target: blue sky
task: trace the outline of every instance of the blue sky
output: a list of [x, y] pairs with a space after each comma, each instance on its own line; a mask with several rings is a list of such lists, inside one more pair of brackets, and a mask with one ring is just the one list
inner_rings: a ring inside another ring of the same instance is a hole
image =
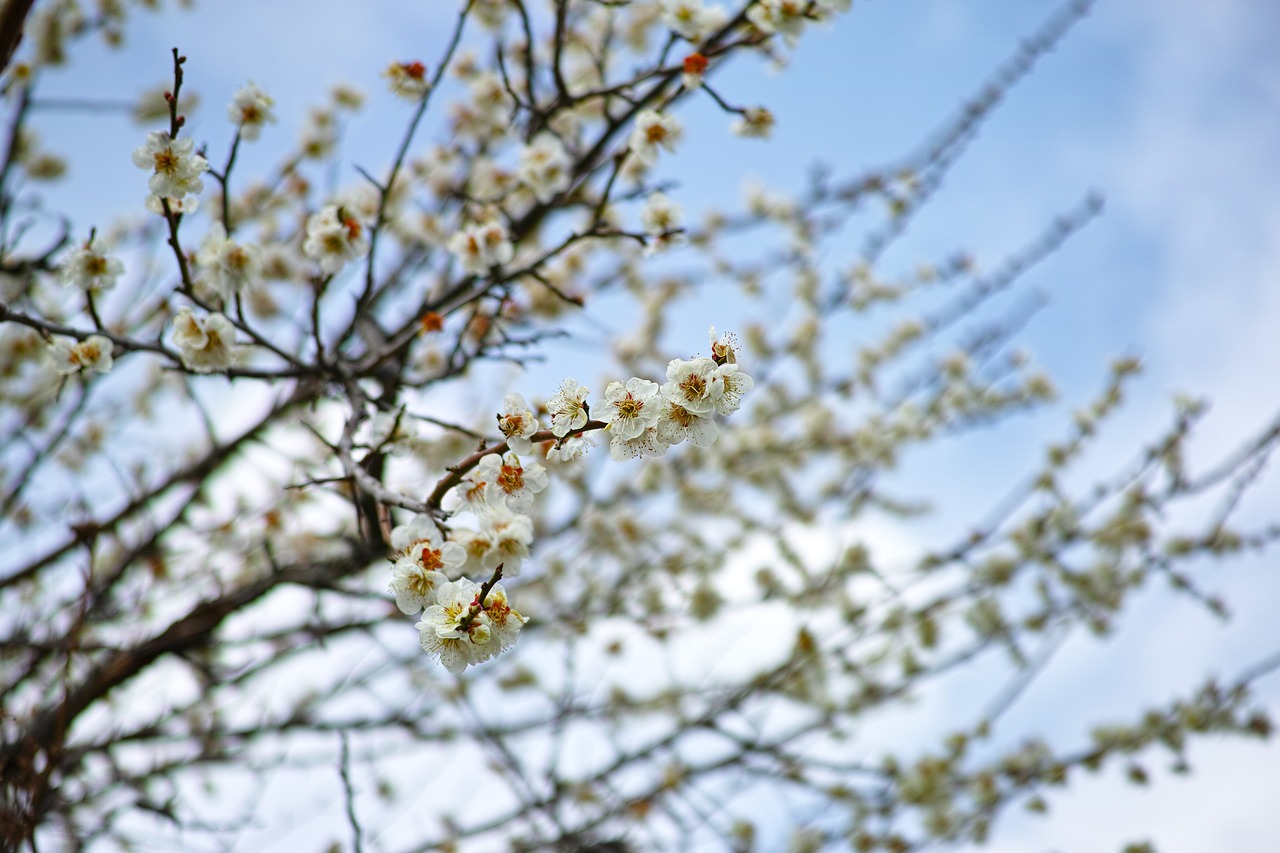
[[[1174, 390], [1209, 396], [1215, 405], [1197, 449], [1206, 458], [1263, 425], [1280, 406], [1275, 366], [1280, 360], [1280, 93], [1280, 7], [1248, 0], [1099, 0], [1097, 7], [998, 111], [891, 264], [963, 246], [993, 265], [1094, 189], [1107, 196], [1106, 213], [1027, 281], [1053, 299], [1023, 341], [1065, 390], [1063, 413], [1099, 385], [1109, 356], [1123, 352], [1141, 355], [1148, 369], [1106, 453], [1116, 454], [1163, 423]], [[866, 0], [829, 31], [809, 34], [781, 75], [749, 58], [715, 81], [732, 102], [767, 104], [779, 119], [775, 139], [768, 145], [728, 135], [728, 119], [702, 102], [685, 112], [688, 139], [679, 156], [663, 161], [685, 207], [738, 197], [744, 176], [755, 175], [780, 188], [798, 185], [810, 161], [821, 160], [853, 173], [901, 155], [954, 110], [1055, 6], [1042, 0]], [[244, 175], [273, 161], [270, 154], [296, 135], [307, 105], [322, 102], [331, 83], [348, 79], [372, 97], [350, 140], [360, 162], [377, 170], [394, 147], [408, 110], [384, 95], [377, 74], [391, 59], [435, 59], [456, 4], [399, 0], [365, 4], [327, 0], [212, 0], [194, 11], [139, 17], [124, 54], [91, 47], [51, 77], [49, 91], [92, 97], [132, 97], [140, 85], [165, 80], [171, 45], [188, 53], [189, 84], [204, 97], [191, 129], [220, 159], [231, 134], [222, 110], [237, 86], [252, 78], [277, 98], [280, 122], [243, 154]], [[1280, 749], [1212, 743], [1191, 751], [1197, 775], [1177, 780], [1161, 772], [1150, 792], [1087, 779], [1059, 798], [1049, 818], [1013, 818], [1000, 827], [991, 850], [1091, 851], [1150, 836], [1161, 851], [1271, 851], [1280, 823], [1266, 792], [1280, 790]], [[1269, 563], [1257, 560], [1222, 572], [1218, 581], [1240, 614], [1228, 632], [1157, 594], [1141, 605], [1113, 647], [1074, 643], [1038, 699], [1017, 712], [1020, 725], [1070, 723], [1057, 708], [1131, 709], [1198, 681], [1207, 668], [1226, 674], [1275, 648], [1271, 617], [1280, 601], [1280, 581]], [[140, 212], [146, 181], [127, 159], [143, 133], [125, 120], [45, 114], [38, 119], [47, 145], [72, 157], [72, 177], [52, 194], [52, 207], [72, 212], [81, 231], [129, 207]], [[961, 456], [934, 453], [903, 476], [929, 479], [940, 495], [957, 499], [1019, 459], [980, 439]], [[1255, 512], [1278, 506], [1274, 481], [1255, 499]], [[1030, 451], [1041, 437], [1033, 429], [1013, 441]], [[1280, 683], [1266, 683], [1273, 708], [1280, 705]]]

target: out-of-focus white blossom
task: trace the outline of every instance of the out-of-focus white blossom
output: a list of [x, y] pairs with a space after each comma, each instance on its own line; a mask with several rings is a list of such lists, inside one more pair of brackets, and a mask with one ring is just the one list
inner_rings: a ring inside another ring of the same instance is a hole
[[422, 100], [430, 90], [430, 81], [427, 77], [426, 69], [423, 63], [418, 61], [409, 62], [393, 62], [382, 72], [382, 76], [387, 80], [391, 92], [404, 99], [415, 102]]
[[96, 250], [90, 245], [85, 245], [72, 251], [58, 268], [59, 276], [64, 284], [75, 286], [86, 291], [104, 291], [113, 288], [124, 271], [124, 265], [118, 258]]
[[639, 162], [648, 165], [656, 161], [659, 149], [673, 150], [681, 131], [680, 123], [674, 116], [662, 114], [654, 110], [644, 110], [637, 115], [635, 125], [629, 138], [629, 146], [633, 158]]
[[691, 42], [701, 42], [727, 23], [727, 13], [721, 5], [706, 6], [701, 0], [662, 0], [662, 23]]
[[180, 356], [185, 366], [196, 372], [218, 372], [230, 367], [235, 363], [234, 340], [234, 328], [229, 320], [218, 312], [201, 318], [193, 314], [190, 308], [183, 306], [173, 318], [173, 341], [180, 351]]
[[514, 256], [514, 248], [509, 239], [505, 226], [495, 218], [463, 228], [449, 240], [448, 249], [458, 257], [465, 271], [472, 274], [480, 275], [488, 272], [491, 267], [503, 265], [511, 261]]
[[113, 363], [113, 344], [107, 337], [99, 335], [91, 335], [82, 341], [70, 343], [60, 339], [50, 344], [48, 351], [53, 360], [55, 370], [60, 374], [67, 375], [84, 370], [105, 373], [111, 370]]
[[197, 264], [208, 276], [209, 283], [227, 299], [261, 279], [261, 263], [258, 251], [253, 245], [243, 245], [229, 239], [222, 224], [216, 221], [202, 242], [196, 257]]
[[348, 262], [364, 256], [370, 249], [364, 226], [351, 210], [330, 203], [308, 219], [306, 227], [306, 236], [303, 248], [304, 253], [318, 264], [324, 273], [335, 274]]
[[236, 91], [231, 102], [228, 106], [228, 118], [240, 129], [240, 137], [247, 141], [254, 141], [259, 138], [262, 127], [268, 122], [273, 123], [277, 120], [273, 111], [274, 99], [268, 95], [255, 83], [250, 82]]
[[732, 132], [741, 137], [767, 139], [771, 135], [775, 122], [774, 115], [765, 107], [749, 107], [744, 109], [739, 119], [734, 122], [731, 127]]
[[536, 137], [531, 144], [522, 149], [520, 157], [519, 177], [533, 192], [539, 202], [547, 203], [556, 195], [570, 186], [572, 176], [570, 171], [571, 161], [562, 143], [553, 135], [544, 133]]

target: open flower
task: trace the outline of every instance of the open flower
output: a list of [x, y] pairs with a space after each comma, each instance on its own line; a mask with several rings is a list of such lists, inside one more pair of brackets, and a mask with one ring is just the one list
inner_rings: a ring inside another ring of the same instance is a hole
[[434, 602], [436, 591], [449, 580], [448, 575], [459, 571], [466, 562], [466, 552], [456, 542], [445, 542], [435, 524], [426, 516], [419, 516], [407, 525], [396, 526], [391, 532], [391, 546], [398, 553], [392, 568], [393, 576], [389, 589], [395, 596], [397, 605], [401, 611], [409, 615], [420, 613]]
[[135, 149], [132, 155], [133, 162], [140, 168], [152, 170], [149, 186], [150, 192], [157, 197], [166, 197], [180, 200], [188, 194], [197, 194], [204, 188], [200, 175], [210, 167], [204, 157], [193, 153], [194, 143], [190, 138], [173, 139], [165, 131], [152, 131], [148, 135], [146, 144]]
[[609, 422], [609, 428], [613, 437], [627, 440], [638, 437], [646, 430], [655, 426], [659, 415], [660, 403], [658, 399], [659, 386], [651, 381], [633, 377], [624, 384], [616, 381], [609, 383], [605, 390], [603, 418]]
[[94, 249], [91, 244], [87, 244], [71, 252], [59, 268], [59, 276], [64, 284], [72, 285], [87, 291], [104, 291], [113, 288], [124, 271], [123, 263], [117, 258]]
[[265, 123], [277, 121], [272, 109], [275, 101], [255, 83], [250, 82], [237, 90], [228, 108], [228, 118], [240, 129], [240, 137], [247, 141], [254, 141], [258, 139], [262, 128]]
[[543, 491], [548, 484], [548, 477], [544, 467], [534, 462], [524, 467], [516, 453], [509, 452], [504, 455], [493, 454], [483, 457], [475, 469], [476, 475], [484, 481], [487, 494], [485, 503], [489, 507], [504, 505], [514, 513], [527, 513], [532, 507], [534, 494]]
[[527, 405], [522, 395], [512, 392], [504, 397], [504, 410], [497, 415], [499, 429], [505, 438], [509, 449], [520, 454], [529, 454], [532, 450], [531, 436], [539, 430], [539, 424], [533, 412]]
[[641, 163], [649, 165], [656, 161], [659, 148], [674, 151], [674, 145], [680, 134], [681, 128], [678, 120], [673, 116], [665, 115], [654, 110], [645, 110], [637, 115], [635, 125], [629, 139], [629, 146], [633, 157]]
[[230, 299], [235, 293], [240, 292], [261, 278], [261, 261], [257, 248], [251, 245], [243, 245], [228, 238], [226, 231], [222, 224], [215, 222], [201, 244], [196, 260], [208, 277], [209, 283], [226, 299]]
[[181, 360], [186, 367], [197, 372], [216, 372], [225, 370], [234, 364], [234, 328], [229, 320], [221, 314], [216, 313], [201, 317], [194, 315], [190, 308], [183, 306], [173, 319], [174, 343], [179, 347]]
[[464, 270], [469, 273], [480, 275], [488, 272], [491, 267], [503, 265], [511, 261], [514, 256], [514, 249], [504, 225], [496, 219], [490, 219], [462, 229], [449, 240], [448, 249], [459, 258]]
[[329, 203], [307, 220], [306, 237], [303, 248], [304, 254], [316, 261], [324, 273], [335, 274], [348, 262], [364, 256], [369, 250], [369, 242], [363, 225], [349, 209]]
[[518, 176], [533, 192], [539, 202], [546, 203], [571, 184], [570, 159], [562, 143], [554, 136], [544, 133], [536, 137], [533, 142], [521, 151]]
[[556, 437], [562, 438], [571, 431], [584, 427], [589, 419], [586, 399], [590, 390], [572, 378], [565, 378], [557, 391], [547, 402], [547, 409], [552, 414], [551, 431]]
[[714, 378], [717, 370], [717, 364], [710, 358], [697, 358], [690, 360], [674, 359], [670, 361], [667, 370], [667, 381], [660, 390], [666, 399], [677, 404], [694, 413], [705, 414], [713, 410], [724, 386]]
[[60, 374], [67, 375], [84, 370], [106, 373], [113, 367], [113, 344], [107, 337], [99, 335], [91, 335], [84, 340], [71, 344], [61, 340], [56, 341], [49, 346], [49, 352], [54, 362], [55, 370]]

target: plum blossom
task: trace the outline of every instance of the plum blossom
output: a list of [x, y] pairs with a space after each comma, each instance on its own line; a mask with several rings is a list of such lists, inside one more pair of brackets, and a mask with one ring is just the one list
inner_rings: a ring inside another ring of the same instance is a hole
[[465, 272], [478, 275], [487, 273], [491, 267], [503, 265], [511, 261], [514, 256], [514, 248], [509, 239], [505, 226], [496, 219], [491, 219], [463, 228], [449, 240], [448, 249], [459, 258]]
[[491, 507], [504, 505], [514, 513], [526, 513], [532, 508], [533, 495], [544, 490], [548, 484], [548, 477], [543, 466], [535, 463], [523, 467], [517, 454], [510, 452], [504, 455], [490, 454], [481, 459], [474, 472], [486, 485], [485, 505]]
[[258, 140], [263, 125], [269, 122], [273, 123], [277, 120], [273, 111], [274, 99], [268, 95], [255, 83], [250, 82], [236, 91], [231, 102], [228, 106], [228, 116], [231, 122], [239, 128], [241, 139], [248, 141]]
[[306, 237], [303, 247], [304, 253], [318, 264], [323, 272], [331, 275], [338, 273], [347, 262], [364, 256], [369, 250], [369, 242], [363, 225], [349, 209], [329, 203], [307, 220]]
[[150, 131], [146, 143], [133, 151], [132, 160], [139, 168], [152, 170], [149, 185], [150, 192], [154, 197], [180, 200], [190, 194], [198, 194], [204, 188], [200, 175], [210, 167], [204, 157], [193, 153], [194, 141], [189, 138], [174, 139], [165, 131]]
[[715, 380], [714, 376], [718, 367], [711, 358], [697, 358], [692, 360], [672, 359], [667, 368], [667, 382], [660, 388], [664, 398], [680, 405], [692, 413], [705, 414], [713, 410], [719, 397], [723, 392], [723, 384]]
[[644, 110], [637, 115], [635, 125], [629, 139], [629, 145], [633, 158], [642, 164], [649, 165], [656, 161], [659, 149], [663, 148], [670, 152], [674, 150], [674, 145], [680, 134], [681, 128], [679, 121], [673, 116], [665, 115], [654, 110]]
[[772, 112], [763, 107], [748, 107], [743, 110], [739, 119], [732, 124], [731, 129], [734, 134], [742, 137], [767, 139], [771, 135], [775, 122]]
[[502, 584], [495, 584], [481, 602], [481, 587], [466, 578], [442, 585], [437, 594], [437, 602], [426, 609], [418, 626], [422, 649], [429, 655], [437, 657], [449, 672], [461, 673], [467, 666], [485, 661], [514, 644], [527, 618], [511, 608]]
[[519, 454], [528, 454], [532, 452], [531, 438], [540, 428], [537, 418], [527, 405], [523, 396], [517, 393], [509, 393], [504, 399], [504, 409], [497, 416], [499, 430], [505, 438], [509, 449]]
[[124, 272], [123, 263], [117, 258], [103, 252], [96, 251], [90, 243], [71, 252], [58, 269], [59, 275], [64, 284], [74, 286], [89, 292], [109, 290], [115, 286], [117, 280]]
[[53, 360], [55, 370], [60, 374], [67, 375], [84, 370], [105, 373], [111, 370], [113, 363], [113, 344], [107, 337], [99, 335], [91, 335], [84, 340], [71, 344], [61, 340], [50, 343], [49, 352]]
[[700, 42], [724, 26], [728, 19], [724, 7], [717, 5], [705, 6], [701, 0], [662, 0], [662, 23], [691, 42]]
[[409, 62], [393, 62], [382, 72], [382, 76], [387, 79], [390, 91], [394, 94], [406, 100], [414, 102], [421, 101], [429, 92], [431, 85], [426, 73], [426, 69], [423, 63], [418, 61]]
[[570, 432], [584, 427], [589, 419], [588, 409], [586, 399], [590, 390], [572, 378], [565, 378], [557, 391], [547, 402], [547, 408], [551, 415], [551, 432], [558, 438], [562, 438]]
[[261, 260], [257, 248], [251, 245], [243, 245], [228, 238], [226, 231], [221, 223], [215, 222], [202, 242], [196, 258], [198, 264], [209, 275], [209, 283], [227, 300], [261, 278]]
[[216, 372], [225, 370], [234, 364], [234, 329], [230, 321], [222, 314], [214, 313], [201, 318], [194, 315], [190, 308], [183, 306], [173, 318], [174, 344], [179, 347], [181, 360], [185, 366], [196, 372]]
[[519, 178], [531, 189], [540, 203], [547, 203], [559, 193], [569, 187], [572, 179], [570, 158], [561, 142], [555, 136], [545, 133], [537, 136], [520, 154]]
[[699, 447], [708, 447], [716, 440], [718, 428], [710, 412], [696, 413], [664, 396], [656, 431], [657, 438], [669, 445], [675, 445], [687, 441]]
[[388, 589], [394, 594], [398, 608], [407, 615], [415, 615], [434, 603], [436, 591], [448, 581], [448, 575], [459, 571], [466, 562], [466, 552], [456, 542], [445, 542], [438, 529], [428, 516], [416, 516], [410, 524], [398, 526], [391, 532], [391, 544], [397, 555], [392, 567], [393, 578]]

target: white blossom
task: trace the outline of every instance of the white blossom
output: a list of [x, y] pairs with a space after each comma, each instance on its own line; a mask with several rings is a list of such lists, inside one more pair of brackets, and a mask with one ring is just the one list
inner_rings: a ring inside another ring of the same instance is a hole
[[91, 245], [87, 244], [72, 251], [59, 267], [59, 275], [64, 284], [75, 286], [86, 291], [104, 291], [113, 288], [124, 271], [123, 263], [117, 258], [106, 253], [97, 251]]
[[431, 85], [430, 81], [427, 77], [426, 69], [423, 63], [418, 61], [409, 62], [393, 62], [382, 72], [382, 76], [387, 79], [390, 90], [393, 94], [406, 100], [414, 102], [421, 101], [429, 92]]
[[466, 561], [466, 552], [455, 542], [445, 542], [434, 522], [428, 516], [417, 516], [409, 524], [397, 526], [391, 532], [391, 546], [397, 553], [392, 569], [393, 578], [388, 589], [395, 595], [397, 605], [401, 611], [409, 615], [420, 613], [434, 602], [436, 591], [449, 580], [448, 575], [460, 571]]
[[736, 363], [726, 363], [717, 367], [711, 381], [721, 389], [715, 400], [715, 411], [722, 415], [728, 415], [738, 410], [741, 404], [741, 396], [754, 387], [754, 379], [740, 370]]
[[655, 426], [659, 415], [660, 404], [658, 398], [659, 386], [651, 381], [633, 377], [624, 384], [616, 381], [609, 383], [605, 391], [602, 418], [609, 423], [609, 428], [613, 437], [624, 441], [638, 437], [646, 430]]
[[765, 107], [749, 107], [744, 109], [739, 119], [734, 122], [731, 127], [732, 132], [741, 137], [767, 139], [771, 135], [775, 120], [773, 114]]
[[485, 569], [493, 570], [501, 563], [505, 576], [514, 577], [518, 575], [524, 562], [530, 556], [529, 547], [533, 539], [533, 522], [529, 516], [515, 513], [504, 506], [496, 508], [481, 518], [481, 525], [492, 543], [492, 547], [481, 559]]
[[306, 236], [303, 248], [304, 253], [318, 264], [323, 272], [335, 275], [348, 262], [364, 256], [369, 251], [369, 242], [363, 225], [349, 209], [328, 203], [309, 218], [306, 227]]
[[517, 393], [509, 393], [504, 399], [504, 409], [497, 416], [499, 430], [505, 438], [509, 449], [519, 454], [528, 454], [532, 452], [531, 437], [539, 430], [540, 426], [534, 414], [527, 405], [523, 396]]
[[674, 359], [670, 361], [667, 370], [667, 381], [661, 388], [662, 395], [668, 400], [682, 406], [690, 412], [701, 414], [709, 413], [716, 407], [717, 401], [724, 389], [723, 383], [714, 379], [718, 366], [711, 358], [696, 358], [691, 360]]
[[662, 23], [691, 42], [700, 42], [724, 26], [727, 21], [727, 14], [721, 5], [705, 6], [701, 0], [662, 0]]
[[206, 159], [193, 153], [194, 143], [190, 138], [173, 139], [165, 131], [150, 131], [146, 143], [133, 151], [132, 160], [139, 168], [153, 170], [148, 187], [154, 196], [181, 199], [189, 194], [198, 194], [204, 188], [200, 175], [209, 169]]
[[208, 274], [209, 282], [225, 299], [229, 299], [236, 293], [242, 291], [261, 278], [261, 261], [257, 248], [251, 245], [243, 245], [228, 238], [222, 223], [215, 222], [201, 244], [196, 260], [202, 270]]
[[718, 429], [711, 412], [696, 413], [669, 399], [664, 399], [656, 429], [657, 438], [669, 445], [675, 445], [687, 441], [699, 447], [708, 447], [716, 440]]
[[551, 432], [558, 438], [562, 438], [570, 432], [584, 427], [589, 419], [586, 399], [590, 390], [572, 378], [565, 378], [557, 391], [547, 402], [547, 408], [551, 415]]
[[228, 116], [231, 122], [239, 128], [241, 138], [247, 141], [254, 141], [258, 139], [262, 128], [265, 123], [276, 121], [276, 117], [272, 110], [275, 100], [268, 95], [255, 83], [249, 82], [235, 92], [232, 102], [228, 106]]
[[539, 135], [520, 152], [519, 177], [533, 192], [538, 201], [545, 204], [570, 185], [572, 177], [570, 169], [571, 161], [562, 143], [553, 135], [544, 133]]
[[183, 306], [173, 318], [173, 342], [178, 346], [183, 364], [195, 372], [216, 372], [225, 370], [233, 365], [235, 360], [234, 346], [234, 329], [230, 321], [221, 314], [215, 313], [202, 317], [195, 316], [190, 308]]
[[533, 495], [544, 490], [548, 484], [548, 477], [544, 467], [534, 462], [524, 467], [516, 453], [509, 453], [503, 455], [491, 454], [482, 458], [474, 470], [476, 475], [484, 482], [487, 493], [485, 503], [490, 507], [504, 505], [514, 513], [527, 513], [533, 505]]
[[105, 373], [111, 370], [113, 363], [113, 344], [107, 337], [99, 335], [91, 335], [84, 340], [70, 344], [62, 340], [55, 341], [49, 345], [49, 353], [53, 360], [55, 370], [60, 374], [67, 375], [83, 370]]
[[437, 657], [448, 671], [459, 674], [469, 665], [482, 662], [494, 656], [501, 649], [491, 629], [489, 616], [480, 608], [473, 613], [473, 605], [478, 603], [480, 589], [473, 581], [464, 578], [442, 584], [436, 592], [436, 603], [426, 608], [421, 620], [416, 626], [419, 630], [421, 648], [430, 656]]
[[478, 275], [487, 273], [491, 267], [503, 265], [511, 261], [514, 255], [514, 248], [509, 239], [505, 226], [495, 218], [466, 227], [449, 239], [448, 249], [459, 258], [465, 272]]
[[635, 125], [629, 139], [629, 145], [633, 158], [643, 164], [651, 164], [655, 161], [660, 148], [673, 152], [675, 142], [679, 137], [681, 128], [678, 120], [673, 116], [665, 115], [654, 110], [645, 110], [637, 115]]

